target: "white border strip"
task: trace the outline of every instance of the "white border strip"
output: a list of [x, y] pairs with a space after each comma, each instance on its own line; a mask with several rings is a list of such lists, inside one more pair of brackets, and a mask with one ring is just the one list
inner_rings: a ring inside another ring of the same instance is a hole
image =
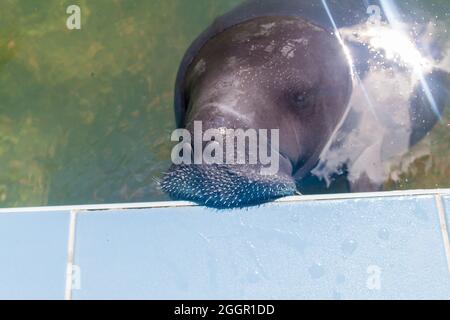
[[444, 245], [448, 266], [448, 271], [450, 275], [450, 240], [447, 225], [446, 215], [444, 205], [444, 203], [441, 195], [437, 195], [435, 196], [437, 209], [439, 215], [440, 227], [442, 234]]
[[[6, 208], [0, 209], [0, 214], [23, 213], [31, 213], [54, 212], [66, 213], [68, 211], [89, 211], [112, 210], [144, 209], [163, 208], [169, 208], [192, 207], [197, 206], [195, 203], [183, 201], [170, 201], [166, 202], [127, 203], [111, 204], [86, 205], [70, 206], [59, 206], [12, 208]], [[319, 201], [342, 200], [358, 199], [377, 198], [402, 197], [415, 196], [434, 196], [438, 195], [445, 196], [450, 195], [450, 189], [429, 189], [427, 190], [416, 190], [361, 193], [328, 194], [322, 195], [306, 195], [287, 197], [280, 199], [274, 202], [281, 203], [289, 203], [304, 202]]]
[[77, 210], [72, 210], [70, 214], [69, 230], [68, 241], [67, 260], [66, 275], [65, 289], [64, 300], [72, 300], [73, 271], [74, 260], [75, 244], [76, 226], [77, 214]]

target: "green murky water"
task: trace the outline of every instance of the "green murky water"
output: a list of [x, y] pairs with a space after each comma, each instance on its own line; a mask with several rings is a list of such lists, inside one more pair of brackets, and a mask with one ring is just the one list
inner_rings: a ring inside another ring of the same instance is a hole
[[[174, 126], [172, 103], [173, 85], [179, 62], [189, 44], [215, 17], [237, 4], [241, 0], [94, 0], [69, 1], [65, 0], [0, 0], [0, 207], [96, 203], [162, 200], [167, 198], [157, 189], [154, 179], [170, 166], [170, 134]], [[450, 115], [448, 107], [444, 121], [436, 126], [429, 138], [432, 153], [417, 160], [399, 182], [387, 182], [389, 189], [450, 187], [450, 135], [449, 131]], [[70, 31], [66, 28], [66, 8], [73, 3], [82, 8], [82, 29]], [[440, 5], [431, 9], [441, 14], [443, 7], [449, 13], [450, 4], [443, 0]]]

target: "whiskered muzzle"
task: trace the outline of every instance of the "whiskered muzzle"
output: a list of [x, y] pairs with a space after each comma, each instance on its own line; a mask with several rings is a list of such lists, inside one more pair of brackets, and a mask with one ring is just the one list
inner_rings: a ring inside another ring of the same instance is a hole
[[282, 197], [293, 195], [296, 193], [296, 186], [294, 181], [291, 176], [282, 174], [274, 175], [261, 175], [258, 166], [240, 165], [188, 165], [183, 164], [179, 165], [173, 165], [170, 169], [164, 176], [160, 184], [162, 190], [168, 194], [172, 199], [191, 201], [205, 206], [219, 209], [236, 208], [258, 205], [275, 200]]

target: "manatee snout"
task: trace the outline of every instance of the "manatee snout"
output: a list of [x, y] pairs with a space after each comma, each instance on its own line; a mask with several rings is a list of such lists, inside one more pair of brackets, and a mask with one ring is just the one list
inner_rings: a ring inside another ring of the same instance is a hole
[[163, 190], [169, 194], [173, 199], [180, 199], [192, 201], [206, 206], [220, 209], [229, 208], [238, 208], [260, 204], [274, 200], [278, 198], [294, 194], [296, 190], [296, 185], [291, 176], [269, 175], [265, 176], [260, 174], [257, 169], [246, 166], [241, 166], [217, 165], [174, 165], [165, 176], [162, 182]]

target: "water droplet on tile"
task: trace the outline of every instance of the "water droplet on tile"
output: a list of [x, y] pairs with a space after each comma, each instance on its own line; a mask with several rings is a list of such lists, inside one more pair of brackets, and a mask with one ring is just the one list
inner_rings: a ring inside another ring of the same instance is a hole
[[378, 233], [378, 237], [383, 240], [389, 240], [390, 236], [390, 231], [385, 228], [381, 228], [383, 229], [380, 229]]
[[251, 283], [258, 283], [261, 278], [260, 274], [257, 270], [253, 272], [248, 272], [246, 277], [248, 282]]
[[318, 279], [324, 276], [326, 272], [325, 273], [325, 268], [319, 263], [315, 263], [308, 270], [310, 274], [313, 279]]
[[428, 221], [428, 215], [426, 211], [422, 210], [420, 210], [416, 208], [413, 212], [413, 216], [414, 216], [418, 219], [422, 221]]
[[357, 245], [356, 241], [352, 240], [346, 240], [343, 244], [342, 242], [341, 248], [344, 254], [348, 255], [352, 255], [356, 250], [358, 245]]
[[336, 283], [339, 284], [344, 284], [346, 281], [346, 277], [344, 275], [340, 274], [338, 275], [337, 275], [336, 279]]

